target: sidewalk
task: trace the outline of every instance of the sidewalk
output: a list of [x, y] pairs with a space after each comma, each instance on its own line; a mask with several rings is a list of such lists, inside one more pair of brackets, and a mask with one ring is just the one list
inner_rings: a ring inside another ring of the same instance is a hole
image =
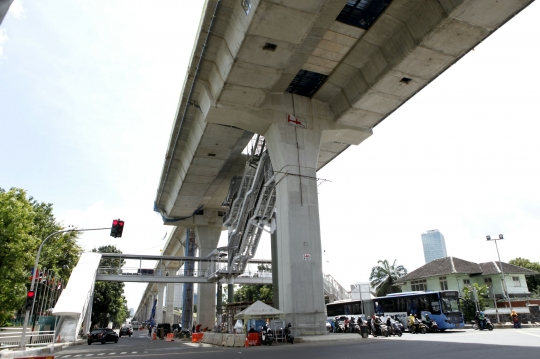
[[0, 351], [0, 358], [16, 358], [38, 356], [45, 356], [50, 354], [54, 354], [55, 350], [65, 347], [76, 345], [86, 344], [88, 342], [84, 339], [80, 339], [75, 342], [57, 343], [51, 344], [45, 347], [35, 348], [28, 348], [24, 351], [17, 348], [12, 350], [6, 349]]

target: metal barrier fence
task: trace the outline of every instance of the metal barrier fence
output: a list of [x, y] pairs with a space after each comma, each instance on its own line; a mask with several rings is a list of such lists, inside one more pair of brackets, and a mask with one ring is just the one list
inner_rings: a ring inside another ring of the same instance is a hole
[[[19, 347], [21, 343], [22, 329], [20, 328], [0, 328], [0, 349]], [[46, 346], [50, 344], [54, 343], [54, 331], [36, 331], [32, 332], [28, 331], [26, 334], [26, 347]]]

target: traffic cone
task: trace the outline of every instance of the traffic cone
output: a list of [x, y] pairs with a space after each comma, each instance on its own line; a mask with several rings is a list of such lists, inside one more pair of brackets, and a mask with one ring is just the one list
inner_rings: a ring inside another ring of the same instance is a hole
[[245, 339], [245, 346], [246, 348], [249, 347], [249, 341], [247, 337]]
[[60, 343], [61, 342], [61, 338], [59, 334], [57, 338], [57, 343]]

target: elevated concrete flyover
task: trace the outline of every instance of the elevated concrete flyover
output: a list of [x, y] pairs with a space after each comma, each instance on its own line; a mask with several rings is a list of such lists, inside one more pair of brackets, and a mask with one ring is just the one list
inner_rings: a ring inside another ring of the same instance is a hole
[[205, 6], [174, 123], [154, 205], [169, 225], [192, 226], [198, 233], [202, 257], [217, 244], [223, 211], [221, 206], [232, 177], [241, 174], [245, 162], [241, 153], [254, 133], [265, 136], [274, 170], [288, 174], [277, 186], [277, 221], [276, 250], [280, 253], [278, 270], [279, 294], [279, 309], [286, 313], [297, 334], [324, 334], [324, 311], [322, 267], [317, 193], [315, 184], [316, 172], [351, 145], [358, 145], [372, 134], [373, 128], [468, 52], [528, 5], [532, 0], [331, 0], [292, 1], [270, 0], [210, 0]]

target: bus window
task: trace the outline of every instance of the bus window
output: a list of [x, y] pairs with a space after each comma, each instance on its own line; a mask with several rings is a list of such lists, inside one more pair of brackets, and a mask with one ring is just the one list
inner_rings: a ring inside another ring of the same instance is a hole
[[351, 305], [350, 304], [346, 304], [345, 303], [344, 308], [345, 315], [349, 315], [352, 314], [351, 307]]
[[420, 313], [423, 311], [429, 311], [430, 309], [430, 308], [429, 302], [427, 296], [420, 296], [422, 297], [418, 297], [419, 307]]
[[362, 313], [361, 303], [359, 302], [357, 303], [353, 303], [352, 306], [352, 313], [354, 314], [358, 313]]
[[385, 312], [395, 312], [396, 310], [396, 299], [398, 298], [394, 298], [384, 301], [384, 308]]
[[439, 295], [433, 294], [431, 295], [430, 295], [428, 299], [430, 303], [431, 309], [430, 307], [430, 312], [434, 314], [440, 314], [440, 308], [438, 296]]
[[411, 298], [409, 304], [408, 310], [407, 311], [408, 313], [413, 315], [418, 314], [420, 313], [418, 309], [418, 303], [417, 298]]

